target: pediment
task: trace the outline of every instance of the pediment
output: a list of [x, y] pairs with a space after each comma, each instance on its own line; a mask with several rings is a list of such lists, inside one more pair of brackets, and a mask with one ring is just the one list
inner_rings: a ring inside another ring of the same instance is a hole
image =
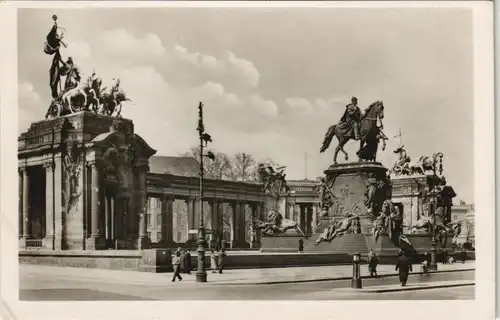
[[135, 151], [137, 156], [148, 158], [154, 155], [157, 151], [149, 146], [145, 140], [137, 134], [129, 134], [122, 131], [113, 131], [104, 133], [97, 136], [91, 141], [92, 145], [102, 150], [106, 150], [111, 148], [124, 149], [131, 147]]

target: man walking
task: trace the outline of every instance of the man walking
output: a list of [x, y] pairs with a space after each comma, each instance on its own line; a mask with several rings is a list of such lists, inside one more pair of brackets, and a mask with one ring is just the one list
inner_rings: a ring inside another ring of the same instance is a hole
[[178, 281], [182, 281], [182, 277], [180, 275], [180, 263], [181, 257], [180, 259], [181, 253], [180, 251], [176, 251], [175, 254], [175, 255], [172, 261], [172, 264], [174, 272], [172, 280], [174, 283], [177, 277], [180, 280]]
[[400, 270], [399, 271], [399, 278], [402, 286], [406, 286], [406, 285], [408, 278], [409, 272], [412, 271], [412, 267], [411, 262], [407, 256], [406, 256], [402, 250], [401, 250], [398, 257], [395, 268], [396, 271]]

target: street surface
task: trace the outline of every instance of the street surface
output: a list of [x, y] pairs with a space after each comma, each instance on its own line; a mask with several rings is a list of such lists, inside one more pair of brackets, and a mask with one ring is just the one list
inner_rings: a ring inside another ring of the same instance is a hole
[[[350, 288], [350, 280], [338, 280], [273, 284], [258, 284], [240, 283], [236, 280], [223, 282], [199, 283], [194, 282], [195, 274], [182, 275], [186, 281], [171, 283], [172, 273], [154, 274], [135, 273], [140, 281], [131, 278], [128, 272], [88, 269], [78, 269], [79, 274], [72, 268], [21, 265], [20, 272], [20, 300], [57, 301], [124, 300], [373, 300], [403, 300], [474, 299], [474, 286], [382, 293], [335, 292], [334, 288]], [[421, 283], [464, 280], [474, 280], [474, 271], [454, 271], [429, 275], [411, 274], [408, 283]], [[399, 284], [397, 276], [363, 279], [363, 287]], [[255, 270], [227, 270], [227, 275], [208, 274], [209, 280], [220, 276], [231, 277], [231, 272], [240, 274], [237, 278], [249, 274]], [[274, 269], [277, 274], [281, 271], [289, 273], [292, 268]], [[122, 274], [126, 275], [119, 282], [115, 274]], [[296, 271], [308, 273], [308, 267]], [[330, 273], [335, 267], [323, 267], [330, 268]]]

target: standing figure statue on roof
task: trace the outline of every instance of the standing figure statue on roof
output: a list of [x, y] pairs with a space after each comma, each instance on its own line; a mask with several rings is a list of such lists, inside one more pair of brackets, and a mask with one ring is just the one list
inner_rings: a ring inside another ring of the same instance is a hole
[[404, 148], [404, 145], [400, 145], [399, 147], [394, 150], [394, 153], [398, 155], [398, 156], [393, 166], [392, 171], [397, 175], [409, 175], [411, 174], [411, 170], [410, 165], [411, 159]]

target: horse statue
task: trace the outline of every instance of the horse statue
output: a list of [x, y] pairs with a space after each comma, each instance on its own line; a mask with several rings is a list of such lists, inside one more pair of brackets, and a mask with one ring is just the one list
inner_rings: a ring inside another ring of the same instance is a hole
[[121, 117], [122, 105], [123, 102], [132, 102], [132, 100], [128, 98], [124, 92], [120, 87], [120, 79], [116, 79], [115, 84], [111, 88], [109, 92], [104, 92], [101, 99], [103, 107], [102, 108], [102, 113], [111, 117], [116, 110], [116, 117]]
[[[361, 117], [360, 132], [360, 148], [357, 155], [364, 158], [369, 158], [372, 160], [376, 160], [372, 153], [377, 149], [379, 140], [382, 137], [381, 128], [377, 126], [378, 119], [382, 120], [384, 117], [384, 106], [382, 101], [375, 101], [367, 108]], [[333, 159], [335, 164], [337, 164], [337, 157], [339, 150], [344, 153], [346, 162], [348, 159], [348, 154], [343, 148], [348, 141], [355, 138], [352, 129], [346, 130], [342, 130], [339, 126], [339, 124], [335, 124], [330, 127], [325, 135], [320, 151], [322, 153], [328, 149], [334, 136], [337, 137], [338, 143], [337, 148], [336, 146]], [[370, 153], [370, 155], [366, 155], [366, 153]]]
[[445, 214], [445, 207], [440, 207], [435, 210], [434, 216], [423, 217], [416, 222], [412, 227], [411, 230], [413, 233], [419, 230], [424, 230], [433, 233], [437, 236], [439, 241], [444, 248], [447, 242], [447, 234], [452, 232], [457, 229], [462, 227], [458, 227], [452, 228], [448, 225], [443, 222]]
[[315, 247], [316, 246], [323, 242], [327, 242], [331, 243], [334, 239], [339, 237], [347, 233], [361, 234], [361, 227], [359, 217], [357, 214], [348, 213], [345, 218], [341, 220], [335, 221], [335, 218], [330, 224], [318, 238], [315, 243]]
[[[62, 93], [56, 98], [52, 100], [45, 117], [58, 117], [62, 115], [73, 113], [79, 110], [88, 110], [91, 105], [95, 113], [97, 113], [101, 98], [102, 84], [102, 80], [99, 78], [93, 78], [88, 81], [80, 84], [76, 87]], [[73, 107], [75, 106], [79, 106], [78, 110]]]
[[263, 235], [270, 236], [282, 234], [289, 230], [294, 230], [298, 232], [302, 236], [308, 240], [308, 237], [301, 229], [296, 222], [290, 219], [283, 218], [282, 214], [276, 210], [272, 209], [268, 211], [267, 221], [260, 221], [254, 218], [255, 229], [260, 229]]
[[428, 155], [421, 156], [416, 164], [409, 165], [409, 167], [411, 174], [424, 174], [427, 172], [433, 172], [436, 168], [435, 167], [437, 163], [438, 159], [443, 157], [443, 153], [439, 152], [437, 153], [436, 153], [431, 156], [426, 156]]

